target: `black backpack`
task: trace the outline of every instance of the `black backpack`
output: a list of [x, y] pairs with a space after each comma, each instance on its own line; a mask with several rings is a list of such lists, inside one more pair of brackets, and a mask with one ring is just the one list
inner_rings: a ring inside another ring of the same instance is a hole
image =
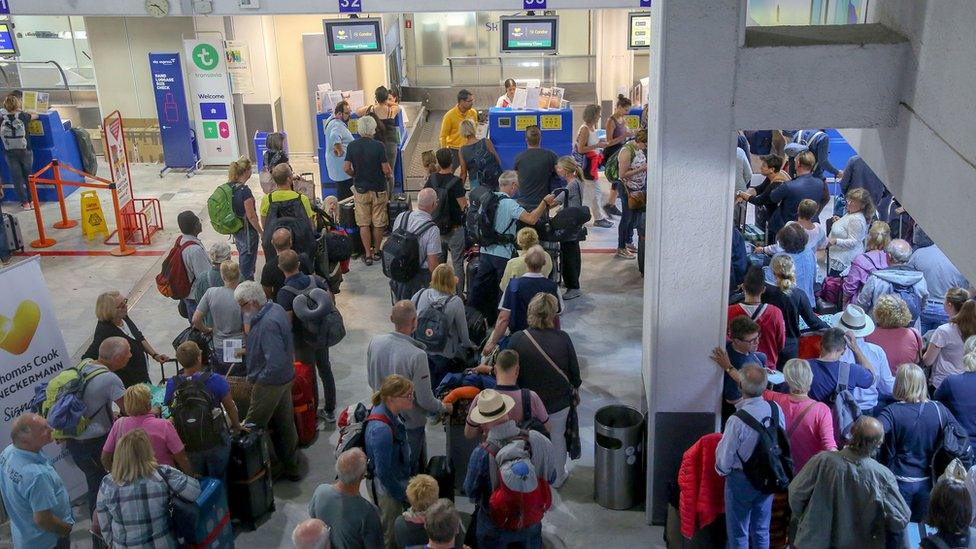
[[498, 190], [498, 179], [502, 172], [495, 158], [488, 149], [484, 139], [482, 139], [474, 145], [474, 153], [470, 162], [466, 162], [468, 172], [474, 174], [480, 186], [485, 186], [494, 190]]
[[382, 250], [382, 265], [384, 275], [396, 282], [405, 283], [414, 278], [420, 270], [420, 251], [419, 236], [428, 230], [437, 227], [433, 221], [429, 221], [421, 225], [415, 233], [407, 230], [409, 217], [412, 212], [408, 211], [402, 215], [400, 223], [384, 244]]
[[[263, 243], [266, 261], [274, 261], [277, 255], [271, 241], [273, 233], [280, 228], [287, 228], [292, 234], [292, 249], [298, 253], [310, 258], [316, 257], [316, 240], [310, 220], [300, 196], [295, 198], [275, 202], [272, 193], [269, 197], [269, 204], [266, 223], [264, 228]], [[314, 266], [306, 266], [311, 270]]]
[[466, 234], [473, 242], [483, 247], [498, 244], [511, 244], [515, 243], [515, 236], [506, 233], [515, 224], [514, 218], [501, 234], [493, 227], [499, 203], [503, 200], [513, 200], [509, 197], [502, 198], [489, 188], [480, 186], [470, 192], [470, 202], [467, 212], [465, 223]]
[[779, 407], [770, 402], [770, 416], [761, 423], [743, 409], [734, 413], [736, 417], [759, 435], [755, 448], [749, 459], [743, 462], [743, 471], [754, 488], [761, 493], [772, 494], [786, 491], [793, 476], [793, 463], [791, 458], [788, 439], [784, 430], [779, 427]]
[[294, 315], [294, 322], [301, 326], [301, 333], [304, 343], [313, 349], [320, 349], [330, 347], [339, 343], [346, 334], [343, 318], [330, 297], [322, 287], [328, 284], [316, 275], [312, 275], [308, 286], [301, 290], [287, 285], [280, 287], [279, 294], [283, 291], [290, 293], [295, 296], [292, 307]]
[[428, 187], [432, 188], [436, 192], [437, 198], [437, 205], [436, 210], [432, 213], [432, 218], [440, 230], [441, 234], [448, 234], [454, 227], [454, 221], [451, 216], [451, 211], [452, 207], [450, 202], [457, 199], [451, 198], [451, 192], [454, 187], [461, 182], [459, 178], [452, 175], [450, 181], [444, 186], [439, 186], [440, 179], [437, 174], [433, 174], [428, 181]]
[[[424, 344], [428, 353], [443, 352], [448, 340], [450, 322], [445, 312], [446, 307], [450, 300], [456, 297], [452, 295], [442, 299], [432, 301], [424, 311], [418, 315], [417, 327], [414, 333], [414, 339]], [[414, 306], [419, 303], [419, 293], [414, 301]]]
[[187, 451], [194, 452], [208, 450], [222, 444], [223, 434], [228, 429], [220, 404], [215, 402], [206, 387], [206, 383], [212, 374], [206, 371], [197, 378], [185, 378], [177, 375], [174, 380], [175, 386], [172, 402], [170, 406], [172, 421]]

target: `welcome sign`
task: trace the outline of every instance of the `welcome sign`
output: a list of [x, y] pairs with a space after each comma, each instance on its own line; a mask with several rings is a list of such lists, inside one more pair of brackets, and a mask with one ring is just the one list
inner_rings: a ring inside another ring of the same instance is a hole
[[226, 64], [223, 42], [218, 38], [184, 39], [184, 51], [188, 62], [186, 63], [192, 106], [191, 118], [195, 120], [196, 136], [199, 144], [201, 160], [206, 164], [227, 165], [239, 158], [239, 151], [230, 84]]
[[[63, 369], [73, 366], [54, 312], [40, 267], [40, 258], [36, 256], [0, 271], [0, 285], [5, 291], [0, 293], [0, 415], [0, 438], [5, 446], [9, 441], [12, 423], [15, 418], [26, 412], [33, 397], [35, 386], [54, 377]], [[82, 495], [87, 490], [83, 476], [73, 463], [66, 449], [55, 442], [45, 447], [44, 452], [54, 463], [72, 498]]]

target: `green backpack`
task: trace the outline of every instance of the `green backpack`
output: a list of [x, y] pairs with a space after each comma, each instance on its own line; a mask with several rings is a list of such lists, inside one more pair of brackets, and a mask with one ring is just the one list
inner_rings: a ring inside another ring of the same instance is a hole
[[55, 439], [74, 438], [85, 432], [93, 416], [101, 410], [90, 413], [84, 408], [83, 399], [88, 383], [97, 376], [110, 372], [106, 366], [98, 365], [94, 368], [88, 368], [95, 362], [91, 359], [84, 359], [77, 366], [65, 369], [49, 380], [35, 386], [35, 395], [29, 406], [31, 410], [48, 419], [54, 431], [53, 435]]
[[631, 151], [631, 157], [633, 160], [634, 148], [632, 144], [628, 143], [622, 147], [607, 159], [604, 165], [604, 173], [608, 180], [613, 181], [620, 181], [619, 172], [619, 153], [626, 148]]
[[234, 211], [233, 204], [234, 190], [229, 183], [218, 186], [209, 198], [207, 203], [210, 220], [213, 227], [218, 233], [227, 235], [234, 234], [242, 229], [245, 226], [242, 220]]

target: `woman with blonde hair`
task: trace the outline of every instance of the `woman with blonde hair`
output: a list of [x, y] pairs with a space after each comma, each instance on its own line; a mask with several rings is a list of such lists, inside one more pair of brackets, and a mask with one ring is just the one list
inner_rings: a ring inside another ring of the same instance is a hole
[[944, 307], [950, 318], [950, 321], [936, 328], [929, 337], [928, 345], [922, 358], [924, 365], [932, 367], [931, 383], [937, 390], [944, 379], [950, 375], [962, 373], [963, 369], [962, 363], [964, 342], [970, 337], [976, 334], [976, 302], [971, 301], [969, 292], [961, 288], [950, 288], [946, 293]]
[[599, 174], [598, 169], [602, 162], [602, 150], [608, 143], [597, 136], [597, 127], [600, 120], [601, 106], [593, 104], [585, 106], [583, 114], [583, 123], [578, 130], [574, 146], [575, 152], [583, 157], [582, 175], [584, 196], [583, 203], [590, 207], [595, 227], [609, 228], [613, 226], [603, 209], [604, 202], [602, 190], [599, 180]]
[[970, 336], [965, 342], [962, 362], [963, 372], [958, 374], [950, 375], [944, 379], [942, 383], [934, 393], [933, 399], [941, 402], [949, 409], [969, 435], [971, 441], [976, 439], [976, 336]]
[[556, 319], [559, 306], [557, 298], [549, 293], [538, 293], [530, 302], [527, 309], [528, 328], [515, 333], [510, 337], [509, 348], [518, 353], [520, 367], [517, 385], [521, 388], [535, 391], [545, 404], [550, 419], [549, 428], [556, 462], [557, 478], [552, 487], [560, 488], [568, 477], [566, 466], [568, 456], [567, 445], [567, 420], [571, 410], [579, 401], [578, 389], [581, 385], [579, 362], [572, 340], [568, 334], [557, 327]]
[[784, 346], [777, 359], [777, 363], [781, 368], [790, 358], [796, 358], [798, 354], [799, 340], [801, 334], [799, 319], [803, 318], [808, 330], [823, 330], [830, 327], [813, 310], [809, 300], [804, 292], [797, 288], [796, 272], [793, 257], [787, 254], [781, 254], [773, 257], [769, 266], [770, 271], [775, 281], [775, 285], [767, 283], [766, 288], [761, 297], [762, 303], [774, 305], [780, 309], [783, 315], [786, 334]]
[[91, 343], [81, 358], [97, 360], [99, 347], [101, 343], [110, 337], [122, 337], [128, 341], [131, 349], [131, 356], [125, 367], [114, 372], [127, 387], [140, 383], [150, 383], [146, 355], [162, 364], [170, 360], [169, 356], [157, 352], [129, 317], [127, 307], [128, 299], [116, 291], [108, 291], [99, 295], [96, 301], [96, 311], [97, 322]]
[[782, 409], [789, 427], [787, 431], [795, 473], [799, 472], [809, 459], [821, 451], [831, 451], [836, 450], [832, 412], [826, 404], [811, 399], [808, 394], [812, 384], [813, 376], [810, 364], [806, 360], [793, 358], [786, 362], [782, 372], [789, 387], [789, 394], [766, 390], [764, 398], [778, 404]]
[[262, 230], [256, 208], [256, 203], [248, 182], [253, 172], [251, 161], [244, 156], [229, 165], [228, 174], [228, 186], [230, 190], [232, 204], [235, 214], [243, 224], [242, 228], [232, 235], [239, 255], [241, 274], [245, 280], [253, 280], [255, 270], [259, 240]]
[[[400, 516], [396, 519], [394, 528], [396, 545], [397, 549], [404, 549], [408, 547], [426, 547], [429, 537], [425, 531], [426, 517], [426, 511], [439, 500], [439, 487], [437, 481], [432, 476], [425, 474], [419, 474], [410, 479], [406, 489], [406, 494], [410, 507]], [[463, 534], [459, 533], [455, 538], [454, 548], [459, 549], [463, 546]]]
[[844, 279], [842, 287], [845, 302], [854, 302], [872, 272], [881, 269], [888, 268], [888, 260], [886, 249], [891, 240], [890, 227], [886, 222], [878, 220], [871, 223], [865, 241], [864, 252], [854, 258], [850, 265], [850, 269]]
[[[452, 266], [446, 263], [440, 263], [431, 274], [431, 283], [429, 288], [422, 289], [412, 296], [412, 301], [417, 311], [418, 327], [414, 335], [415, 339], [425, 344], [429, 362], [431, 387], [436, 389], [445, 375], [450, 372], [454, 363], [465, 359], [468, 351], [474, 347], [470, 339], [463, 300], [457, 295], [457, 277]], [[431, 307], [442, 312], [447, 317], [446, 336], [443, 340], [431, 341], [423, 332], [425, 326], [421, 324], [425, 313]]]
[[151, 397], [148, 385], [140, 384], [129, 387], [122, 396], [127, 417], [120, 418], [114, 422], [102, 449], [101, 460], [106, 470], [112, 470], [113, 458], [119, 439], [126, 434], [137, 429], [143, 430], [149, 438], [157, 463], [169, 466], [177, 466], [187, 474], [193, 475], [192, 467], [184, 450], [184, 446], [172, 422], [156, 417], [158, 409], [154, 410], [151, 405]]
[[[33, 151], [29, 148], [27, 140], [27, 128], [31, 121], [37, 118], [37, 114], [23, 112], [23, 103], [21, 98], [14, 94], [6, 95], [3, 105], [5, 111], [0, 122], [4, 130], [2, 139], [5, 158], [9, 167], [10, 177], [21, 205], [23, 209], [30, 209], [32, 205], [27, 186], [29, 177], [33, 171]], [[12, 136], [7, 137], [8, 133]]]
[[482, 184], [494, 191], [498, 191], [498, 178], [502, 172], [500, 158], [492, 142], [488, 138], [477, 139], [477, 128], [475, 122], [465, 118], [460, 124], [459, 133], [464, 142], [459, 151], [460, 170], [459, 175], [462, 182], [469, 182], [471, 191]]
[[880, 296], [871, 313], [875, 323], [875, 330], [865, 338], [866, 341], [880, 346], [885, 352], [892, 375], [896, 373], [898, 365], [905, 363], [919, 363], [921, 358], [924, 345], [920, 333], [911, 325], [911, 313], [906, 302], [898, 296], [893, 294]]
[[868, 226], [875, 214], [875, 206], [870, 196], [864, 188], [856, 188], [846, 192], [847, 210], [843, 217], [835, 218], [828, 237], [828, 255], [829, 259], [828, 276], [839, 277], [844, 275], [849, 268], [853, 259], [862, 253], [864, 249], [864, 240], [868, 231]]
[[98, 493], [95, 513], [97, 517], [97, 528], [108, 546], [114, 548], [146, 547], [157, 548], [177, 548], [177, 541], [173, 534], [170, 514], [171, 498], [177, 497], [186, 501], [196, 501], [200, 494], [200, 486], [197, 480], [167, 465], [157, 464], [149, 436], [143, 429], [136, 429], [122, 436], [118, 442], [110, 474], [104, 477]]
[[417, 460], [411, 454], [405, 425], [399, 416], [401, 412], [412, 409], [414, 405], [414, 387], [410, 379], [394, 374], [387, 377], [372, 397], [373, 408], [365, 427], [365, 453], [373, 465], [374, 481], [386, 548], [395, 547], [394, 536], [395, 521], [407, 507], [407, 486], [411, 475], [412, 463]]
[[899, 490], [911, 510], [911, 522], [920, 522], [927, 514], [929, 497], [932, 487], [931, 470], [932, 458], [939, 447], [943, 428], [957, 423], [955, 417], [941, 403], [929, 401], [925, 374], [918, 365], [907, 363], [899, 366], [896, 374], [893, 395], [897, 401], [885, 407], [877, 417], [885, 429], [885, 439], [878, 460], [890, 469], [897, 479]]
[[[562, 268], [563, 282], [566, 290], [563, 296], [563, 300], [570, 300], [581, 296], [579, 282], [582, 265], [580, 241], [585, 239], [585, 228], [581, 227], [573, 237], [564, 239], [560, 242], [560, 255], [562, 262]], [[581, 168], [572, 156], [564, 156], [558, 159], [556, 166], [556, 172], [566, 183], [566, 192], [560, 195], [559, 199], [565, 208], [583, 208], [583, 173]]]
[[[506, 289], [510, 280], [523, 275], [528, 272], [528, 268], [525, 264], [524, 256], [527, 251], [540, 243], [537, 231], [532, 227], [524, 227], [516, 233], [516, 244], [518, 248], [518, 255], [507, 262], [506, 267], [500, 281], [500, 288], [502, 292]], [[552, 271], [553, 265], [551, 256], [547, 253], [545, 258], [545, 263], [541, 271], [544, 276], [548, 278]]]

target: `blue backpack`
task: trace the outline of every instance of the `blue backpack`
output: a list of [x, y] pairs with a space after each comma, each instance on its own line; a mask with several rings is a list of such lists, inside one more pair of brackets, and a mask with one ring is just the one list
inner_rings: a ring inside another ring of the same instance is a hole
[[851, 429], [854, 423], [861, 415], [860, 408], [849, 388], [849, 381], [851, 364], [841, 361], [839, 365], [837, 383], [831, 401], [835, 430], [841, 441], [848, 441], [851, 436]]
[[913, 286], [900, 284], [891, 282], [893, 294], [896, 295], [905, 301], [911, 314], [911, 321], [909, 325], [913, 325], [919, 318], [921, 309], [921, 304], [920, 299], [914, 290]]

